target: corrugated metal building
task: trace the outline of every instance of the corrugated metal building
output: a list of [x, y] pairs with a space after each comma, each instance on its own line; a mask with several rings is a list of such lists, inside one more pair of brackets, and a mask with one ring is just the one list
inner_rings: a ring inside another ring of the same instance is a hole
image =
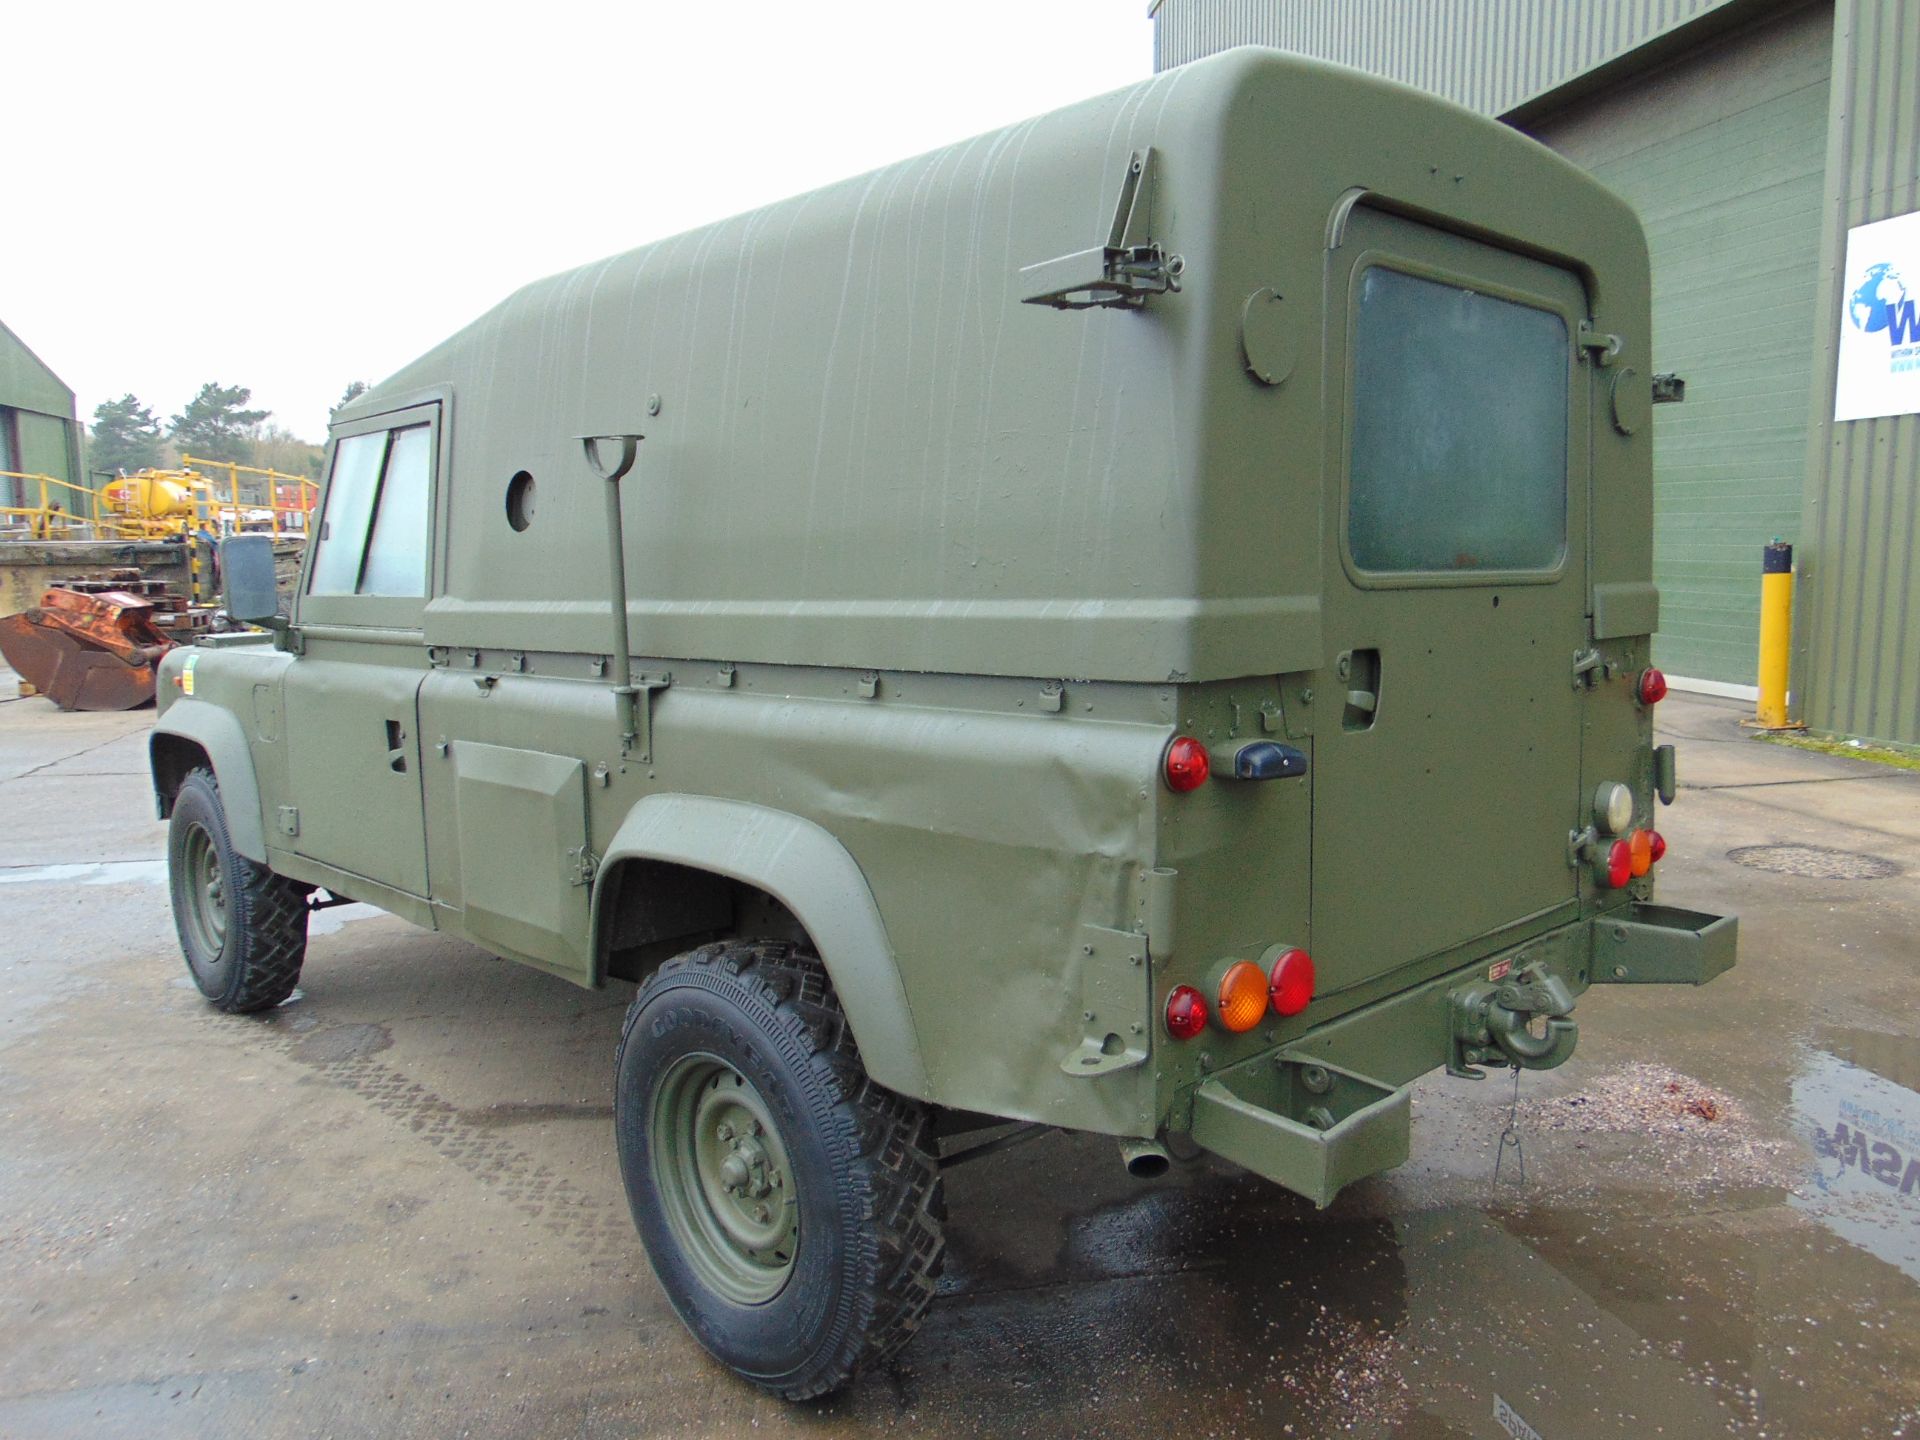
[[1236, 44], [1263, 43], [1340, 62], [1426, 88], [1516, 125], [1584, 166], [1640, 209], [1653, 258], [1655, 362], [1689, 381], [1686, 405], [1656, 410], [1656, 576], [1663, 594], [1656, 658], [1671, 673], [1747, 695], [1755, 677], [1760, 547], [1775, 535], [1797, 540], [1798, 586], [1794, 708], [1813, 728], [1920, 745], [1920, 417], [1833, 421], [1846, 233], [1851, 226], [1920, 210], [1920, 4], [1913, 0], [1196, 0], [1162, 0], [1154, 7], [1156, 64], [1163, 69]]
[[[75, 483], [81, 482], [80, 446], [74, 393], [10, 330], [0, 323], [0, 472], [44, 474]], [[22, 481], [0, 477], [0, 505], [22, 505]], [[39, 503], [37, 488], [30, 503]]]

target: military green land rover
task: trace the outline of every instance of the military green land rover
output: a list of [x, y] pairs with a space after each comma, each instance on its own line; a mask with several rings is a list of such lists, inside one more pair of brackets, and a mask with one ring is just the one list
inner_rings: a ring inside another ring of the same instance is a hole
[[267, 628], [170, 654], [151, 754], [181, 945], [198, 986], [225, 1011], [270, 1008], [294, 989], [313, 905], [351, 897], [581, 985], [638, 984], [616, 1059], [615, 1140], [636, 1225], [666, 1293], [701, 1343], [744, 1376], [788, 1398], [821, 1394], [907, 1339], [929, 1303], [942, 1254], [941, 1166], [956, 1134], [1007, 1121], [1112, 1134], [1135, 1172], [1155, 1173], [1175, 1136], [1319, 1202], [1408, 1156], [1410, 1082], [1434, 1069], [1558, 1065], [1575, 1046], [1574, 1000], [1592, 983], [1704, 982], [1733, 964], [1735, 921], [1653, 902], [1674, 760], [1652, 742], [1650, 388], [1648, 258], [1635, 214], [1576, 168], [1511, 130], [1409, 88], [1250, 48], [528, 287], [337, 414], [317, 535], [287, 615], [242, 537], [227, 552], [230, 608]]

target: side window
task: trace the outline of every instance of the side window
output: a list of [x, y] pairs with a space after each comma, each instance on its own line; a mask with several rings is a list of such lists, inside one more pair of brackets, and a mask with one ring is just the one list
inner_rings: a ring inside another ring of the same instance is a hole
[[337, 445], [311, 571], [309, 593], [317, 595], [351, 594], [355, 590], [387, 438], [385, 431], [343, 438]]
[[421, 598], [426, 590], [432, 459], [431, 426], [421, 424], [390, 431], [380, 431], [345, 437], [338, 442], [307, 592], [316, 596], [356, 595]]
[[431, 460], [431, 437], [428, 425], [418, 425], [392, 432], [366, 557], [356, 594], [417, 597], [425, 595]]

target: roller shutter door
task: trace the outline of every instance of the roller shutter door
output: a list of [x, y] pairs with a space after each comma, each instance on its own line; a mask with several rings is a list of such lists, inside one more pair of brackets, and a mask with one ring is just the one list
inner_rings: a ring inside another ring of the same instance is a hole
[[1655, 576], [1663, 595], [1655, 661], [1672, 674], [1750, 686], [1755, 680], [1760, 550], [1769, 538], [1797, 535], [1803, 497], [1829, 86], [1832, 7], [1817, 4], [1759, 29], [1716, 40], [1700, 51], [1525, 127], [1635, 204], [1646, 227], [1652, 260], [1655, 366], [1686, 378], [1687, 402], [1655, 411]]

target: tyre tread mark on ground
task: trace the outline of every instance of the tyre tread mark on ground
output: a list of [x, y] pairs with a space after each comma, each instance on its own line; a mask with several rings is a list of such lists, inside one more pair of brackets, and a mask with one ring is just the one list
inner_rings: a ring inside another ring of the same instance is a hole
[[495, 1127], [475, 1126], [456, 1106], [376, 1057], [360, 1055], [314, 1063], [313, 1068], [382, 1114], [402, 1124], [446, 1158], [493, 1191], [527, 1219], [593, 1257], [630, 1257], [636, 1243], [627, 1214], [603, 1197], [590, 1194], [554, 1171], [552, 1166], [513, 1144]]

